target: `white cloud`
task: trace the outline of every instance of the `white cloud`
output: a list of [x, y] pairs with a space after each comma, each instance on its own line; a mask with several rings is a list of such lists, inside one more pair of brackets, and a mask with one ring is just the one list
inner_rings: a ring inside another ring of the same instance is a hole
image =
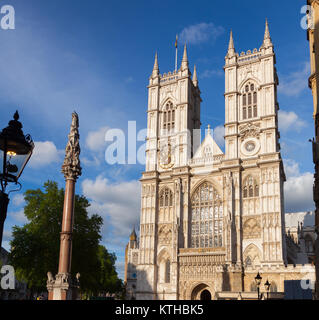
[[92, 160], [85, 157], [81, 158], [81, 162], [85, 165], [90, 167], [93, 166], [99, 166], [101, 163], [99, 159], [95, 156], [94, 155]]
[[285, 197], [285, 212], [291, 212], [310, 211], [314, 209], [313, 194], [313, 182], [314, 178], [312, 173], [307, 172], [302, 174], [298, 176], [293, 176], [287, 179], [284, 185]]
[[22, 209], [17, 211], [11, 212], [8, 213], [8, 217], [9, 216], [15, 220], [16, 222], [24, 224], [28, 222], [28, 220], [24, 214], [24, 210], [22, 207]]
[[314, 206], [313, 197], [313, 174], [309, 172], [304, 173], [300, 173], [299, 163], [294, 160], [290, 159], [284, 159], [284, 168], [286, 175], [287, 180], [284, 185], [285, 212], [290, 212], [309, 211], [313, 210]]
[[3, 233], [3, 239], [1, 240], [6, 241], [7, 241], [7, 242], [11, 240], [12, 234], [12, 232], [10, 231], [4, 230]]
[[204, 43], [209, 41], [214, 42], [218, 36], [222, 34], [224, 32], [224, 28], [220, 26], [216, 26], [212, 23], [200, 23], [198, 24], [189, 26], [184, 28], [181, 32], [179, 38], [181, 43], [194, 44], [194, 45]]
[[281, 76], [281, 80], [279, 85], [278, 87], [278, 91], [288, 96], [298, 96], [303, 90], [307, 88], [308, 84], [308, 78], [310, 75], [310, 63], [305, 61], [301, 69], [297, 71], [293, 72], [288, 75], [284, 76]]
[[21, 193], [17, 194], [15, 194], [12, 199], [12, 201], [13, 205], [18, 207], [25, 204], [24, 195]]
[[3, 232], [2, 247], [9, 252], [10, 252], [11, 247], [10, 246], [10, 242], [12, 239], [12, 232], [5, 229]]
[[298, 164], [295, 160], [289, 159], [283, 159], [284, 163], [284, 167], [285, 173], [287, 178], [300, 176], [299, 163]]
[[[105, 178], [98, 176], [95, 180], [85, 179], [82, 183], [82, 187], [83, 193], [87, 198], [92, 200], [91, 202], [90, 213], [97, 213], [101, 215], [106, 223], [111, 225], [107, 226], [109, 232], [115, 237], [124, 237], [126, 241], [134, 224], [138, 225], [140, 210], [140, 191], [141, 187], [139, 181], [135, 180], [131, 181], [112, 184]], [[116, 238], [115, 238], [111, 241], [116, 241]]]
[[299, 132], [301, 128], [305, 127], [306, 126], [306, 122], [300, 119], [298, 115], [294, 112], [293, 111], [289, 111], [279, 110], [278, 116], [279, 126], [279, 130], [284, 132], [288, 130], [291, 130]]
[[60, 157], [63, 153], [63, 151], [62, 150], [58, 150], [53, 142], [49, 141], [44, 141], [46, 142], [35, 142], [35, 147], [33, 151], [33, 153], [30, 160], [29, 166], [33, 168], [36, 168], [60, 161]]
[[90, 131], [86, 139], [86, 146], [92, 151], [106, 151], [102, 149], [106, 146], [105, 138], [105, 134], [109, 129], [109, 127], [104, 126], [106, 127], [101, 127], [101, 128], [95, 131]]
[[213, 133], [213, 137], [215, 141], [219, 146], [223, 147], [225, 143], [224, 137], [225, 133], [225, 129], [224, 126], [219, 126], [215, 128], [214, 127]]

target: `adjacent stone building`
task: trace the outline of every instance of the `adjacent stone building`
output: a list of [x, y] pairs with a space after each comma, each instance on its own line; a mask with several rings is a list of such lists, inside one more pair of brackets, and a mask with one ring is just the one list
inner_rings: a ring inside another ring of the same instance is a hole
[[[316, 220], [315, 225], [317, 234], [319, 234], [319, 109], [318, 105], [319, 101], [319, 82], [318, 78], [319, 72], [319, 26], [318, 28], [319, 20], [319, 0], [306, 0], [309, 7], [308, 11], [308, 27], [307, 36], [310, 48], [310, 54], [311, 74], [309, 78], [309, 86], [312, 91], [313, 97], [313, 110], [314, 129], [315, 137], [313, 140], [313, 161], [315, 166], [314, 183], [314, 200], [316, 208]], [[316, 265], [316, 298], [319, 299], [319, 238], [318, 238], [315, 249], [317, 258]]]
[[[235, 51], [232, 33], [225, 59], [225, 154], [218, 146], [209, 127], [204, 140], [200, 144], [200, 121], [201, 96], [196, 68], [191, 75], [185, 44], [180, 70], [160, 75], [157, 54], [148, 88], [146, 167], [141, 179], [141, 206], [139, 240], [135, 236], [127, 248], [126, 257], [127, 284], [132, 288], [130, 270], [136, 268], [134, 299], [159, 299], [163, 300], [237, 298], [256, 291], [255, 277], [258, 272], [271, 283], [271, 290], [284, 292], [284, 280], [307, 279], [314, 280], [314, 267], [309, 264], [302, 265], [294, 264], [288, 266], [284, 209], [283, 186], [286, 179], [280, 149], [278, 125], [277, 76], [274, 48], [270, 36], [267, 22], [264, 37], [261, 48], [239, 54]], [[262, 282], [261, 290], [266, 291]]]
[[287, 251], [287, 260], [289, 264], [307, 263], [314, 264], [315, 262], [315, 253], [314, 249], [317, 236], [315, 230], [315, 212], [299, 212], [297, 213], [286, 213], [285, 216], [286, 233]]
[[137, 272], [136, 267], [137, 269], [138, 261], [138, 253], [139, 251], [137, 237], [136, 233], [134, 229], [130, 236], [130, 238], [129, 242], [126, 247], [125, 252], [125, 262], [124, 281], [126, 288], [126, 299], [131, 300], [135, 300], [136, 298], [136, 290]]

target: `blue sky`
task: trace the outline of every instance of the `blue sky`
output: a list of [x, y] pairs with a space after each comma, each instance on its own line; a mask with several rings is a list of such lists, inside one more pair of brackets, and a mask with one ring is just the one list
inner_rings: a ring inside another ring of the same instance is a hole
[[[63, 176], [60, 172], [73, 109], [77, 111], [80, 117], [81, 155], [83, 174], [77, 184], [77, 192], [86, 195], [92, 203], [90, 213], [97, 212], [104, 217], [103, 242], [109, 250], [117, 253], [120, 276], [123, 276], [124, 248], [133, 225], [138, 225], [140, 196], [138, 179], [144, 169], [142, 165], [108, 165], [104, 159], [105, 145], [104, 136], [107, 128], [118, 128], [126, 130], [128, 121], [136, 121], [138, 130], [146, 127], [147, 90], [148, 80], [153, 67], [155, 51], [158, 51], [160, 72], [173, 71], [175, 60], [174, 35], [178, 34], [182, 42], [187, 41], [191, 71], [196, 63], [202, 97], [201, 117], [203, 128], [210, 124], [215, 130], [215, 138], [222, 148], [222, 128], [224, 121], [224, 81], [223, 66], [231, 29], [233, 30], [236, 52], [240, 52], [258, 48], [262, 45], [266, 16], [269, 22], [271, 35], [275, 48], [279, 78], [278, 97], [280, 108], [279, 120], [282, 150], [287, 178], [285, 189], [286, 212], [312, 210], [312, 165], [311, 145], [307, 140], [313, 137], [312, 96], [307, 84], [309, 73], [309, 49], [305, 31], [299, 26], [303, 15], [299, 12], [306, 1], [294, 0], [271, 1], [233, 0], [226, 1], [111, 1], [93, 0], [89, 1], [35, 0], [13, 1], [9, 0], [5, 2], [15, 8], [16, 30], [0, 30], [1, 47], [0, 54], [0, 107], [1, 113], [0, 128], [5, 127], [17, 108], [26, 133], [30, 133], [37, 145], [37, 150], [21, 178], [23, 188], [21, 193], [12, 195], [6, 222], [3, 244], [8, 250], [12, 226], [24, 224], [22, 191], [32, 188], [40, 188], [47, 179], [54, 179], [64, 188]], [[178, 57], [180, 65], [182, 52], [180, 48]]]

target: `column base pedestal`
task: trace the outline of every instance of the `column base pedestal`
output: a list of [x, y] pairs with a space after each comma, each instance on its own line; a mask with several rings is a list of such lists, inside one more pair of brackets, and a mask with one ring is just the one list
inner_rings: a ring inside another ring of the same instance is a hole
[[78, 280], [77, 278], [74, 282], [72, 279], [70, 274], [64, 273], [60, 273], [56, 275], [55, 280], [54, 278], [50, 272], [48, 272], [47, 291], [48, 289], [48, 300], [77, 300], [79, 297], [79, 293], [80, 285]]

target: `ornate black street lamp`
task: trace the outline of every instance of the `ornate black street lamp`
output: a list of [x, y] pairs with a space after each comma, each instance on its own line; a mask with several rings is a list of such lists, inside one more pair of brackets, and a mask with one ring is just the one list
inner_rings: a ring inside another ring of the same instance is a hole
[[266, 289], [267, 293], [267, 301], [269, 298], [269, 293], [271, 284], [269, 283], [268, 278], [266, 282], [264, 285]]
[[259, 271], [257, 275], [255, 278], [255, 282], [257, 287], [258, 299], [259, 300], [261, 299], [260, 292], [260, 286], [262, 278], [259, 273]]
[[[34, 144], [30, 135], [24, 135], [22, 129], [22, 125], [19, 121], [19, 115], [17, 110], [14, 116], [14, 120], [9, 121], [9, 125], [0, 132], [0, 181], [1, 185], [0, 196], [0, 248], [1, 248], [3, 233], [4, 222], [6, 218], [9, 199], [8, 194], [14, 191], [18, 191], [21, 189], [21, 185], [18, 180], [31, 156], [34, 148]], [[11, 190], [7, 195], [6, 190], [9, 183], [14, 183], [15, 185], [19, 185], [19, 189], [15, 190]]]

